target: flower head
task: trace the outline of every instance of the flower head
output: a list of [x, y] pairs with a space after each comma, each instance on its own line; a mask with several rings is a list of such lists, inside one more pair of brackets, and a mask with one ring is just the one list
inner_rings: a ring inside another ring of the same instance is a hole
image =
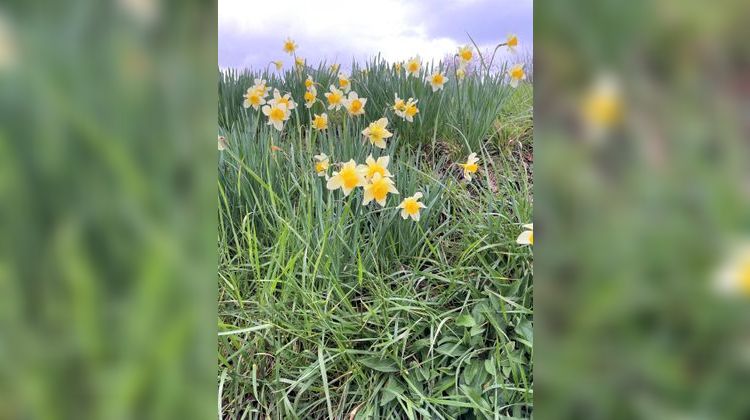
[[423, 196], [421, 192], [416, 192], [413, 196], [407, 197], [397, 207], [401, 209], [401, 216], [404, 220], [410, 217], [415, 221], [420, 221], [420, 210], [427, 207], [419, 201]]
[[459, 48], [458, 55], [462, 63], [463, 64], [467, 63], [471, 61], [473, 57], [473, 50], [470, 45], [466, 45], [464, 46]]
[[465, 68], [460, 66], [456, 71], [456, 77], [458, 81], [462, 81], [465, 77], [466, 76], [466, 72]]
[[263, 114], [267, 116], [269, 125], [273, 125], [276, 129], [280, 131], [283, 129], [283, 125], [284, 121], [288, 120], [290, 116], [290, 113], [285, 103], [276, 103], [272, 104], [263, 106], [262, 110]]
[[750, 242], [744, 241], [736, 244], [714, 275], [714, 285], [718, 292], [728, 297], [732, 295], [741, 295], [745, 297], [750, 297]]
[[525, 229], [518, 237], [516, 241], [518, 244], [525, 245], [534, 245], [533, 224], [524, 224], [523, 227]]
[[250, 92], [251, 90], [255, 90], [259, 91], [262, 97], [263, 97], [267, 96], [269, 91], [270, 91], [270, 87], [267, 86], [267, 81], [263, 79], [254, 79], [254, 84], [252, 87], [248, 88], [247, 92]]
[[367, 179], [371, 179], [375, 174], [379, 174], [383, 177], [391, 177], [391, 173], [388, 171], [387, 167], [389, 163], [389, 156], [385, 156], [379, 157], [376, 161], [370, 154], [366, 160], [367, 169], [368, 169], [366, 176]]
[[341, 72], [338, 75], [339, 86], [342, 91], [346, 93], [348, 93], [351, 89], [351, 83], [350, 79], [345, 73]]
[[400, 72], [402, 68], [402, 62], [397, 62], [395, 63], [394, 64], [394, 68], [396, 72]]
[[333, 64], [331, 64], [330, 69], [331, 73], [337, 73], [340, 67], [340, 65], [335, 63]]
[[260, 106], [264, 105], [266, 103], [265, 96], [265, 90], [250, 88], [244, 96], [243, 107], [248, 108], [252, 106], [255, 110], [258, 110]]
[[413, 122], [413, 119], [419, 111], [416, 104], [419, 101], [412, 98], [409, 98], [406, 104], [403, 117], [409, 122]]
[[417, 56], [412, 58], [407, 62], [406, 67], [406, 71], [411, 75], [417, 75], [421, 67], [421, 60], [419, 56]]
[[458, 164], [463, 168], [464, 172], [464, 176], [467, 180], [471, 181], [473, 174], [477, 172], [479, 167], [478, 163], [478, 159], [475, 153], [472, 152], [468, 157], [466, 163]]
[[315, 83], [311, 75], [308, 75], [307, 78], [304, 83], [307, 90], [314, 86]]
[[357, 165], [353, 159], [342, 165], [341, 171], [334, 171], [332, 176], [328, 180], [326, 187], [330, 190], [335, 190], [341, 188], [345, 196], [348, 196], [354, 188], [364, 186], [366, 182], [364, 174], [365, 174], [367, 169], [364, 165]]
[[283, 62], [281, 60], [277, 60], [272, 62], [275, 66], [276, 70], [278, 71], [282, 70], [283, 66]]
[[218, 150], [221, 151], [225, 150], [227, 147], [227, 145], [226, 140], [224, 136], [219, 135], [218, 138]]
[[293, 54], [299, 46], [290, 38], [287, 38], [284, 43], [283, 47], [283, 51], [289, 54]]
[[442, 73], [438, 72], [437, 72], [430, 76], [429, 81], [430, 84], [433, 92], [443, 89], [445, 83], [446, 83], [447, 79]]
[[526, 75], [523, 69], [523, 64], [517, 64], [513, 66], [508, 70], [508, 74], [510, 77], [510, 85], [515, 88], [518, 86], [520, 81], [526, 79]]
[[283, 96], [281, 96], [278, 89], [274, 89], [273, 95], [273, 99], [272, 99], [267, 102], [271, 105], [278, 104], [285, 104], [288, 110], [292, 110], [296, 108], [296, 104], [292, 98], [291, 99], [291, 94], [288, 93]]
[[350, 116], [356, 116], [364, 114], [364, 108], [368, 98], [359, 98], [357, 92], [351, 91], [348, 96], [348, 98], [343, 100], [343, 103], [346, 109]]
[[405, 114], [406, 108], [407, 107], [406, 102], [402, 99], [398, 97], [398, 94], [394, 94], [395, 98], [393, 107], [392, 107], [396, 115], [402, 118], [405, 118]]
[[306, 108], [311, 108], [314, 104], [316, 100], [317, 95], [317, 91], [315, 87], [311, 86], [305, 93], [304, 95], [304, 99]]
[[387, 118], [382, 118], [377, 121], [371, 123], [366, 129], [362, 131], [362, 134], [367, 137], [373, 145], [385, 150], [386, 144], [385, 138], [386, 139], [392, 136], [391, 132], [386, 129], [388, 122]]
[[328, 118], [326, 113], [319, 114], [321, 115], [315, 114], [314, 117], [313, 122], [312, 124], [315, 129], [319, 131], [327, 130], [328, 126]]
[[314, 156], [315, 161], [315, 170], [318, 176], [327, 176], [327, 171], [329, 167], [329, 159], [327, 155], [323, 153]]
[[624, 106], [621, 88], [617, 80], [610, 75], [602, 75], [593, 85], [585, 96], [580, 110], [583, 121], [592, 134], [602, 134], [606, 133], [608, 129], [612, 128], [622, 121], [624, 112]]
[[303, 68], [305, 64], [305, 62], [304, 58], [300, 57], [296, 57], [295, 60], [295, 66], [299, 69]]
[[505, 45], [507, 46], [510, 51], [515, 53], [515, 49], [518, 45], [518, 37], [514, 34], [509, 34], [507, 38]]
[[333, 85], [330, 86], [330, 91], [324, 94], [328, 102], [328, 109], [330, 110], [332, 109], [339, 110], [343, 104], [344, 94], [341, 90], [338, 89]]
[[370, 181], [364, 185], [364, 194], [363, 205], [366, 205], [375, 200], [381, 207], [385, 207], [387, 196], [390, 193], [395, 194], [399, 194], [398, 190], [394, 187], [393, 180], [389, 177], [384, 177], [377, 173], [370, 179]]

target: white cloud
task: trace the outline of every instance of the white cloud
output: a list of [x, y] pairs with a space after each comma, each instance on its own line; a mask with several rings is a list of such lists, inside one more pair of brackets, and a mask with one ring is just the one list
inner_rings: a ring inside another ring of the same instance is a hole
[[279, 52], [284, 39], [289, 35], [300, 44], [299, 54], [305, 57], [305, 51], [320, 53], [330, 51], [362, 58], [369, 57], [378, 52], [388, 61], [404, 60], [418, 53], [424, 60], [439, 60], [456, 49], [459, 43], [450, 38], [430, 38], [422, 24], [419, 7], [434, 7], [434, 3], [405, 2], [398, 0], [385, 0], [366, 2], [353, 2], [349, 0], [318, 0], [314, 1], [298, 0], [252, 2], [245, 0], [219, 0], [218, 11], [219, 28], [247, 37], [275, 35], [279, 41]]

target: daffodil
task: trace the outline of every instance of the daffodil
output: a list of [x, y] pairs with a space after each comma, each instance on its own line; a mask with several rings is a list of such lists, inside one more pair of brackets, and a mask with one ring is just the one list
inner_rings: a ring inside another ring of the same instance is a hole
[[371, 123], [366, 129], [362, 131], [362, 134], [367, 137], [373, 145], [382, 149], [386, 149], [386, 139], [392, 136], [391, 132], [386, 129], [388, 122], [387, 118], [382, 118], [377, 121]]
[[581, 113], [585, 124], [590, 128], [593, 133], [598, 134], [604, 133], [608, 129], [620, 123], [623, 117], [624, 107], [621, 88], [616, 79], [608, 75], [604, 75], [599, 78], [586, 94], [581, 107]]
[[274, 64], [277, 71], [281, 71], [283, 67], [283, 62], [280, 60], [275, 60], [277, 61], [273, 61], [273, 65]]
[[520, 81], [526, 79], [526, 75], [523, 69], [523, 64], [517, 64], [513, 66], [508, 70], [508, 74], [510, 77], [510, 85], [515, 88], [518, 86]]
[[261, 94], [263, 97], [267, 96], [271, 88], [267, 86], [267, 84], [266, 80], [262, 79], [254, 79], [254, 84], [250, 89], [249, 87], [248, 92], [251, 90], [258, 90]]
[[315, 161], [315, 170], [318, 176], [322, 177], [327, 175], [327, 171], [329, 167], [329, 159], [327, 155], [323, 153], [314, 156]]
[[331, 73], [337, 73], [340, 67], [340, 65], [335, 63], [331, 65], [330, 68]]
[[398, 94], [394, 94], [395, 98], [394, 100], [394, 104], [392, 108], [397, 116], [402, 117], [400, 118], [405, 118], [406, 102], [402, 99], [398, 97]]
[[391, 173], [388, 171], [387, 167], [389, 163], [389, 156], [383, 156], [375, 160], [372, 155], [369, 155], [366, 160], [367, 169], [368, 169], [366, 176], [367, 179], [371, 179], [375, 174], [379, 174], [383, 177], [391, 177]]
[[338, 89], [333, 85], [330, 86], [330, 91], [324, 94], [328, 102], [328, 109], [330, 110], [334, 109], [339, 110], [343, 104], [344, 94], [341, 90]]
[[508, 35], [508, 36], [505, 44], [511, 52], [516, 52], [515, 48], [518, 46], [518, 37], [514, 34], [513, 34]]
[[465, 77], [466, 76], [466, 72], [464, 68], [463, 67], [459, 67], [456, 71], [456, 77], [458, 81], [462, 81]]
[[398, 206], [401, 210], [401, 216], [404, 220], [410, 217], [415, 221], [420, 221], [420, 210], [427, 207], [419, 201], [423, 196], [421, 192], [417, 192], [412, 196], [405, 198]]
[[281, 96], [278, 89], [274, 89], [273, 95], [272, 99], [267, 102], [271, 105], [278, 104], [282, 104], [286, 105], [287, 109], [291, 111], [296, 108], [296, 104], [292, 98], [291, 99], [291, 94], [288, 93], [283, 96]]
[[447, 79], [442, 73], [438, 72], [437, 72], [430, 76], [429, 81], [430, 84], [432, 88], [433, 93], [434, 92], [438, 90], [442, 90], [447, 80]]
[[518, 244], [525, 245], [534, 245], [533, 224], [524, 224], [523, 227], [525, 229], [518, 237], [516, 241]]
[[284, 43], [283, 47], [283, 51], [289, 54], [293, 54], [299, 46], [290, 38], [287, 38]]
[[330, 190], [335, 190], [341, 188], [345, 196], [349, 195], [353, 189], [365, 185], [366, 181], [364, 176], [367, 170], [364, 165], [357, 165], [353, 159], [342, 165], [341, 171], [334, 171], [332, 175], [328, 180], [326, 187]]
[[224, 136], [219, 135], [218, 138], [218, 150], [221, 151], [225, 150], [227, 148], [227, 144]]
[[421, 67], [421, 60], [419, 56], [417, 56], [408, 60], [407, 64], [406, 65], [406, 71], [411, 75], [417, 75]]
[[473, 57], [473, 50], [470, 45], [466, 45], [464, 46], [459, 48], [458, 55], [462, 63], [467, 63], [471, 61]]
[[304, 59], [301, 57], [296, 57], [295, 60], [295, 64], [298, 70], [300, 70], [304, 67], [305, 63]]
[[307, 78], [304, 83], [307, 90], [314, 86], [314, 82], [315, 83], [311, 75], [308, 75]]
[[394, 64], [394, 68], [396, 72], [400, 72], [402, 68], [402, 62], [397, 62], [395, 63]]
[[418, 100], [414, 100], [413, 98], [409, 98], [406, 105], [404, 112], [404, 117], [408, 122], [413, 122], [413, 119], [419, 111], [417, 104]]
[[463, 168], [464, 172], [463, 173], [465, 178], [470, 181], [472, 180], [472, 174], [476, 173], [479, 167], [478, 163], [478, 159], [475, 153], [472, 152], [468, 157], [466, 163], [458, 164]]
[[315, 114], [314, 117], [313, 122], [312, 124], [315, 129], [319, 131], [327, 130], [328, 126], [328, 117], [326, 113], [319, 114], [321, 115]]
[[284, 103], [276, 103], [272, 105], [267, 105], [263, 106], [262, 110], [263, 114], [268, 117], [268, 124], [274, 126], [277, 130], [282, 131], [284, 122], [290, 117], [290, 113], [287, 107]]
[[726, 259], [714, 275], [715, 286], [718, 292], [727, 296], [737, 295], [741, 295], [745, 297], [750, 297], [750, 243], [745, 242], [743, 243], [738, 243], [730, 252]]
[[253, 107], [257, 111], [261, 105], [267, 104], [265, 100], [263, 90], [256, 89], [250, 88], [244, 96], [243, 107], [246, 108]]
[[345, 73], [341, 72], [338, 75], [339, 86], [342, 91], [346, 93], [348, 93], [351, 89], [351, 82], [349, 78]]
[[304, 97], [305, 105], [308, 109], [312, 107], [315, 103], [317, 95], [317, 91], [315, 87], [313, 86], [312, 86], [305, 92]]
[[377, 202], [381, 207], [385, 207], [387, 196], [389, 193], [394, 194], [399, 194], [398, 190], [395, 187], [391, 178], [382, 176], [377, 172], [370, 180], [369, 182], [364, 185], [364, 194], [363, 205], [367, 205], [373, 200]]
[[368, 98], [359, 98], [357, 92], [351, 91], [346, 99], [343, 100], [343, 103], [346, 109], [350, 116], [356, 116], [364, 114], [364, 108]]

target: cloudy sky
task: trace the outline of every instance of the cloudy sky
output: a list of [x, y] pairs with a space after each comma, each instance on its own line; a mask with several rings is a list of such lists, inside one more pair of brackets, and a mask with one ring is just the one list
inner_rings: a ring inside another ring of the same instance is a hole
[[322, 61], [343, 63], [344, 67], [353, 60], [363, 60], [379, 52], [388, 61], [404, 60], [418, 53], [425, 60], [439, 60], [447, 54], [455, 52], [458, 46], [470, 43], [467, 33], [483, 48], [490, 48], [503, 41], [510, 32], [518, 35], [520, 49], [530, 51], [532, 47], [533, 0], [340, 0], [278, 0], [274, 1], [218, 0], [218, 61], [220, 68], [264, 67], [272, 60], [282, 59], [287, 67], [293, 60], [281, 50], [285, 37], [291, 37], [299, 44], [298, 54], [312, 64]]

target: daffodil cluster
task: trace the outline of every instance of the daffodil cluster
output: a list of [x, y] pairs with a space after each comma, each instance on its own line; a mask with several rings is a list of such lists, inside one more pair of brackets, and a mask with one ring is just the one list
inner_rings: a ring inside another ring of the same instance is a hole
[[304, 83], [306, 88], [306, 93], [305, 91], [304, 97], [305, 107], [309, 109], [315, 104], [317, 97], [317, 91], [314, 80], [308, 74], [308, 76]]
[[413, 98], [409, 98], [405, 101], [397, 96], [399, 94], [395, 94], [394, 104], [392, 108], [395, 114], [400, 117], [409, 122], [413, 122], [414, 118], [419, 111], [417, 104], [418, 100]]
[[243, 103], [243, 107], [247, 109], [248, 108], [253, 107], [257, 112], [258, 108], [266, 103], [265, 99], [268, 95], [270, 88], [266, 85], [266, 81], [261, 79], [254, 79], [254, 85], [247, 89], [246, 93], [243, 96], [244, 100]]

